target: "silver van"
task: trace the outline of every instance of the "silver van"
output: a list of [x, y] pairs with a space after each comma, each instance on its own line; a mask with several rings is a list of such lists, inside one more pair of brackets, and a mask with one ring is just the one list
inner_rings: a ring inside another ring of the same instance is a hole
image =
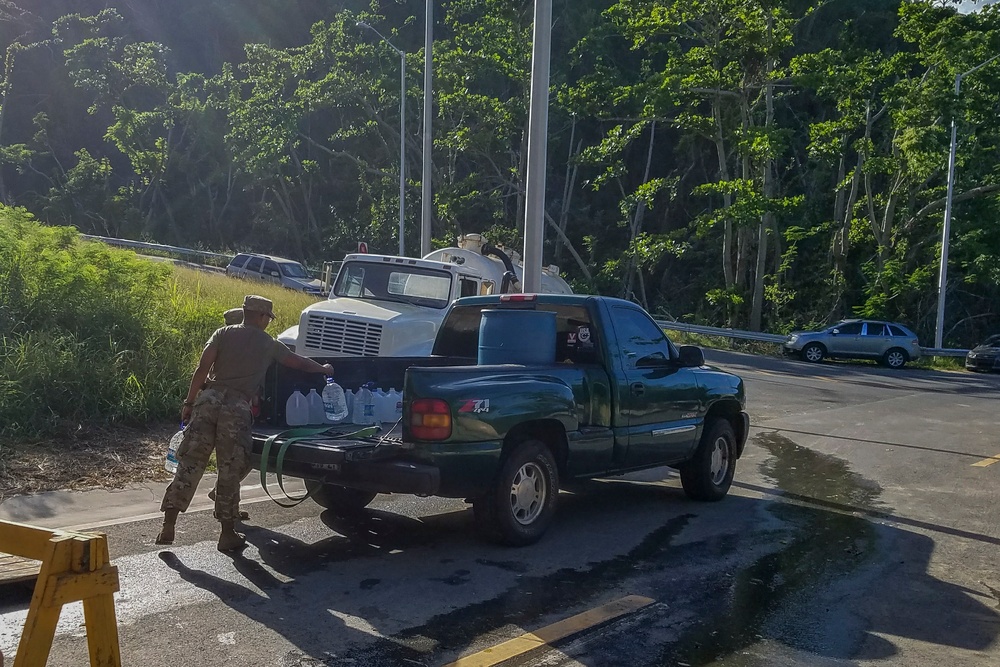
[[861, 358], [874, 359], [891, 368], [902, 368], [907, 362], [919, 359], [921, 352], [917, 337], [913, 332], [900, 324], [873, 320], [843, 320], [821, 331], [807, 332], [793, 332], [783, 346], [785, 354], [796, 354], [806, 361], [819, 362], [826, 358]]
[[256, 280], [282, 285], [287, 288], [323, 297], [322, 281], [313, 278], [301, 263], [289, 259], [267, 255], [242, 253], [235, 256], [226, 268], [226, 274], [233, 277]]

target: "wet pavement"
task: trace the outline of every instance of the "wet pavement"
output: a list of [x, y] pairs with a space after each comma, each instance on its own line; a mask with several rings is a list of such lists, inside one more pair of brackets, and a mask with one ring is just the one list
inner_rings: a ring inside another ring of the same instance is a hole
[[[216, 552], [210, 511], [182, 516], [176, 546], [165, 550], [151, 545], [157, 522], [145, 520], [108, 527], [113, 559], [121, 570], [122, 588], [117, 604], [124, 663], [145, 665], [199, 664], [309, 666], [332, 665], [442, 665], [620, 598], [639, 594], [655, 601], [637, 611], [510, 659], [508, 665], [721, 665], [732, 667], [881, 664], [935, 666], [1000, 664], [1000, 465], [973, 465], [999, 453], [994, 404], [1000, 377], [906, 370], [900, 373], [840, 364], [808, 365], [797, 362], [709, 352], [709, 360], [744, 375], [755, 428], [729, 497], [720, 503], [697, 504], [685, 499], [675, 474], [665, 469], [589, 483], [561, 495], [556, 522], [541, 543], [516, 550], [479, 542], [464, 502], [382, 496], [360, 516], [348, 520], [306, 503], [293, 510], [254, 504], [247, 551], [234, 558]], [[86, 652], [79, 608], [66, 607], [49, 665], [84, 665]], [[0, 590], [0, 646], [10, 658], [28, 601], [27, 590]]]

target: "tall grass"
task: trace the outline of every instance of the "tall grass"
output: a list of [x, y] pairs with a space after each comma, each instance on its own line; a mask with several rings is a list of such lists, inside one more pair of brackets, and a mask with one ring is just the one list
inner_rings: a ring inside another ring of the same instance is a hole
[[315, 299], [277, 286], [237, 281], [227, 277], [146, 260], [130, 252], [79, 240], [75, 229], [42, 227], [24, 210], [0, 207], [0, 437], [49, 437], [89, 423], [138, 423], [174, 418], [207, 337], [222, 324], [223, 311], [241, 305], [244, 294], [257, 293], [274, 300], [277, 319], [270, 330], [273, 335], [298, 321], [298, 312]]

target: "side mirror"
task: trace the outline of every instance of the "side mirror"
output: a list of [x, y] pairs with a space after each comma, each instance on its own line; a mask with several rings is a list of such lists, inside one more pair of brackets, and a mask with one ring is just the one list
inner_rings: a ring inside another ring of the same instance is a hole
[[703, 351], [700, 347], [689, 345], [679, 346], [679, 364], [683, 367], [699, 367], [705, 365], [705, 359]]
[[271, 271], [270, 274], [273, 277], [279, 277], [280, 274], [279, 273], [275, 271]]
[[840, 334], [840, 330], [835, 328], [831, 331], [831, 335], [833, 335], [835, 336]]

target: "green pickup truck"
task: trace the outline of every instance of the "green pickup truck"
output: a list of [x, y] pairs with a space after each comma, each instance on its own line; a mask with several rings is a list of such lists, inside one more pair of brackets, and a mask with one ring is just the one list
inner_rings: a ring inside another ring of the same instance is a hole
[[[379, 493], [400, 493], [468, 499], [483, 534], [508, 545], [526, 545], [539, 539], [553, 519], [560, 483], [663, 466], [678, 468], [685, 493], [695, 500], [717, 501], [727, 494], [750, 429], [742, 380], [737, 376], [705, 365], [702, 350], [689, 346], [676, 347], [643, 309], [627, 301], [597, 296], [540, 294], [469, 297], [454, 301], [439, 331], [430, 357], [392, 358], [368, 357], [319, 359], [334, 364], [337, 382], [350, 389], [371, 381], [380, 387], [403, 387], [403, 417], [395, 427], [370, 437], [350, 437], [358, 426], [331, 426], [328, 432], [292, 442], [282, 451], [282, 474], [303, 478], [316, 503], [338, 512], [360, 511]], [[478, 365], [482, 312], [506, 309], [538, 310], [555, 313], [555, 357], [552, 363]], [[265, 384], [263, 422], [254, 427], [255, 464], [274, 471], [281, 440], [273, 441], [264, 460], [265, 440], [282, 429], [284, 402], [293, 390], [322, 389], [322, 378], [275, 366]]]

